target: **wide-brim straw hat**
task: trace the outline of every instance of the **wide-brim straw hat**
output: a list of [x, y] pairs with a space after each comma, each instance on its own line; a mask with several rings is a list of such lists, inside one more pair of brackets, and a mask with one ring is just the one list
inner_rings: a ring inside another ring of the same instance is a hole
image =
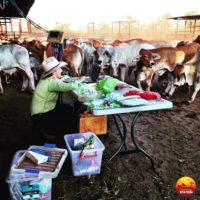
[[67, 66], [67, 63], [62, 61], [58, 61], [55, 57], [50, 57], [48, 58], [42, 62], [41, 66], [44, 72], [41, 76], [41, 79], [45, 78], [51, 74], [55, 71], [62, 67]]

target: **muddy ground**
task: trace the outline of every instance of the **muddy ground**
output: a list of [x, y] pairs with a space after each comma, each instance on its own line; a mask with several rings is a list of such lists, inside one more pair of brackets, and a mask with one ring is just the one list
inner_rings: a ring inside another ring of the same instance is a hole
[[[155, 163], [155, 171], [152, 170], [149, 160], [142, 155], [141, 153], [121, 156], [116, 157], [105, 170], [103, 174], [90, 177], [74, 177], [71, 168], [71, 162], [68, 156], [66, 161], [58, 177], [53, 179], [52, 196], [52, 200], [96, 200], [100, 199], [111, 200], [176, 200], [184, 198], [177, 195], [175, 188], [176, 181], [183, 176], [190, 176], [196, 181], [197, 185], [196, 193], [189, 198], [190, 200], [200, 199], [200, 104], [200, 94], [192, 104], [188, 105], [179, 103], [187, 97], [187, 90], [183, 87], [178, 90], [173, 99], [175, 102], [172, 109], [148, 112], [143, 113], [138, 120], [136, 127], [137, 133], [137, 138], [140, 145], [149, 152], [152, 156]], [[20, 85], [15, 81], [10, 85], [4, 87], [4, 95], [0, 97], [0, 194], [0, 200], [9, 200], [9, 191], [5, 179], [10, 167], [10, 163], [14, 154], [18, 150], [26, 149], [31, 145], [41, 145], [45, 142], [35, 131], [29, 113], [29, 107], [31, 99], [30, 94], [20, 92]], [[117, 147], [119, 139], [114, 123], [113, 119], [110, 115], [108, 118], [108, 134], [100, 138], [106, 147], [103, 156], [103, 164]], [[128, 129], [130, 126], [132, 114], [123, 115]], [[65, 147], [63, 139], [56, 141], [57, 147]]]

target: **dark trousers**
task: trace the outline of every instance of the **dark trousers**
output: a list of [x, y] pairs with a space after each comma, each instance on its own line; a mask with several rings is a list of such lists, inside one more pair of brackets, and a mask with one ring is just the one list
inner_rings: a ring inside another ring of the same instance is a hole
[[55, 108], [52, 110], [48, 112], [41, 114], [37, 114], [32, 116], [32, 117], [34, 124], [34, 125], [39, 131], [40, 132], [48, 134], [57, 135], [62, 135], [76, 132], [77, 123], [75, 114], [73, 106], [69, 105], [57, 104]]

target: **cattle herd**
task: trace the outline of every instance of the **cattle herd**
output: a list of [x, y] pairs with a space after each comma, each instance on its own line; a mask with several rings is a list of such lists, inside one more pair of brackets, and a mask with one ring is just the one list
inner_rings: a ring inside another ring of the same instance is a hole
[[[118, 77], [120, 80], [125, 81], [130, 78], [137, 84], [140, 89], [150, 90], [155, 79], [165, 74], [167, 78], [167, 86], [164, 93], [167, 97], [171, 97], [174, 93], [175, 89], [180, 86], [186, 84], [192, 90], [192, 94], [189, 94], [188, 101], [190, 103], [195, 100], [196, 95], [200, 89], [200, 35], [192, 41], [151, 41], [140, 39], [134, 39], [123, 41], [117, 40], [110, 42], [106, 42], [102, 40], [90, 39], [85, 40], [81, 39], [66, 40], [63, 45], [62, 60], [68, 63], [67, 69], [72, 76], [90, 75], [91, 67], [98, 63], [101, 73], [107, 74], [114, 77]], [[9, 82], [9, 76], [19, 71], [23, 72], [23, 81], [21, 91], [34, 91], [36, 82], [39, 78], [40, 65], [45, 58], [55, 55], [55, 49], [51, 43], [45, 44], [38, 40], [34, 39], [30, 41], [24, 41], [19, 44], [2, 44], [0, 47], [0, 94], [3, 94], [2, 80], [5, 80], [5, 84]]]

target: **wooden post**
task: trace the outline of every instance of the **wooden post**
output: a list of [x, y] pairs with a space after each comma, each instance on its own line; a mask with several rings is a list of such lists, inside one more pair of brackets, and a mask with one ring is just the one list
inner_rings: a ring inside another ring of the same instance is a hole
[[2, 18], [0, 20], [0, 32], [4, 32], [3, 31]]
[[89, 23], [87, 24], [87, 28], [88, 36], [90, 35], [90, 25], [92, 25], [92, 33], [94, 38], [95, 31], [95, 27], [94, 22]]
[[12, 21], [12, 17], [10, 17], [10, 24], [11, 32], [13, 32], [13, 26]]
[[196, 18], [194, 21], [193, 32], [193, 37], [195, 35], [196, 23]]
[[93, 21], [92, 25], [93, 35], [95, 35], [95, 23]]
[[5, 16], [4, 18], [4, 22], [6, 35], [7, 35], [7, 21]]
[[192, 22], [190, 20], [189, 25], [189, 33], [192, 34]]
[[140, 28], [138, 20], [137, 22], [137, 37], [139, 37], [140, 32]]
[[87, 37], [89, 38], [90, 37], [89, 34], [89, 22], [87, 25]]
[[22, 32], [22, 22], [20, 17], [19, 19], [19, 32], [20, 36]]
[[113, 39], [113, 31], [114, 33], [113, 21], [112, 23], [112, 41]]
[[186, 33], [187, 21], [188, 20], [185, 20], [184, 29], [184, 33]]
[[119, 26], [119, 37], [121, 41], [121, 21], [118, 22]]
[[[114, 31], [114, 26], [115, 24], [119, 24], [119, 22], [112, 22], [112, 39], [116, 39], [116, 35]], [[119, 35], [117, 36], [117, 38], [119, 38]], [[118, 33], [118, 34], [120, 34]]]
[[27, 22], [27, 29], [28, 33], [32, 33], [32, 29], [31, 24], [30, 22]]
[[176, 34], [176, 38], [178, 34], [179, 24], [179, 18], [177, 21]]
[[128, 22], [128, 27], [129, 25], [128, 30], [128, 36], [130, 40], [130, 24], [132, 23]]

